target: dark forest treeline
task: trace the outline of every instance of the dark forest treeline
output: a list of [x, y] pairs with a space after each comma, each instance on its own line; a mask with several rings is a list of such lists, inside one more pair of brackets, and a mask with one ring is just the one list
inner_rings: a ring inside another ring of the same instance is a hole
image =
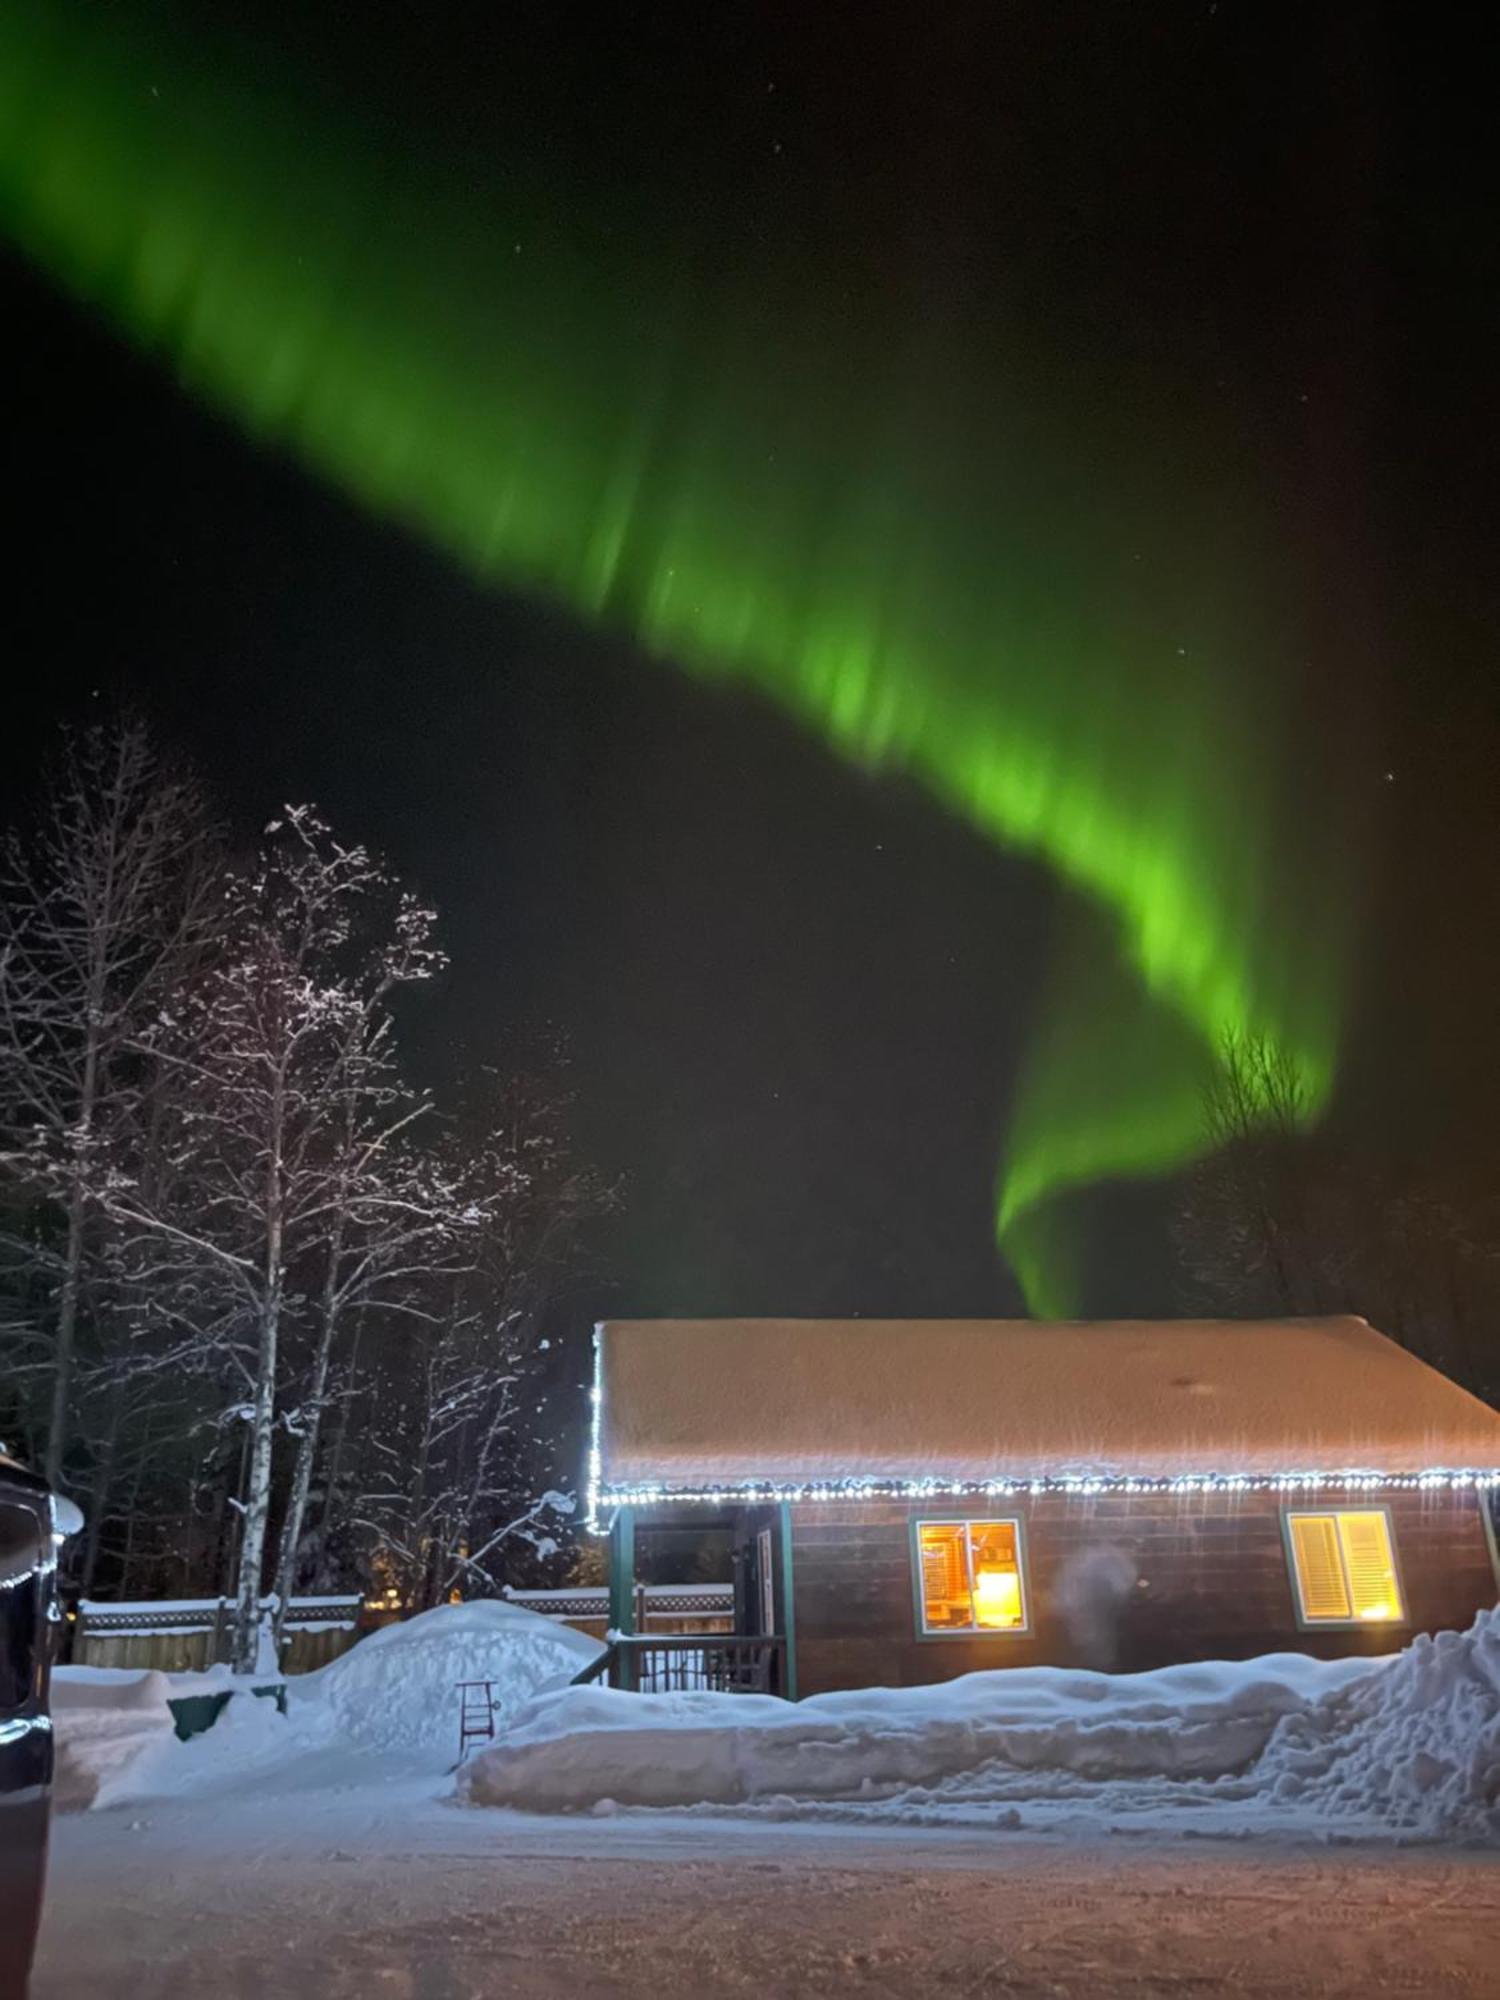
[[1500, 1403], [1500, 1210], [1463, 1188], [1448, 1189], [1410, 1171], [1404, 1175], [1308, 1123], [1306, 1089], [1295, 1064], [1285, 1053], [1256, 1038], [1231, 1038], [1224, 1046], [1204, 1098], [1204, 1154], [1184, 1178], [1174, 1233], [1188, 1309], [1241, 1317], [1355, 1312], [1481, 1397]]
[[284, 810], [248, 856], [232, 851], [198, 782], [164, 757], [135, 720], [71, 737], [29, 821], [7, 841], [0, 878], [1, 1437], [80, 1501], [88, 1524], [69, 1556], [85, 1593], [229, 1595], [236, 1601], [235, 1663], [248, 1668], [262, 1645], [261, 1594], [378, 1581], [425, 1605], [462, 1586], [491, 1587], [518, 1553], [546, 1552], [570, 1501], [546, 1488], [557, 1422], [545, 1402], [561, 1302], [577, 1268], [582, 1232], [613, 1196], [569, 1151], [559, 1063], [478, 1074], [444, 1106], [413, 1087], [400, 1062], [398, 1004], [442, 971], [433, 915], [363, 846], [344, 844], [310, 807]]

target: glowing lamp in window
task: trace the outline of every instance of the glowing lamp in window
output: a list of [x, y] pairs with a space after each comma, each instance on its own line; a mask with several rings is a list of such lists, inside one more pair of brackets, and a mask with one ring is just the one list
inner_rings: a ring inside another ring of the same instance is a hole
[[977, 1624], [988, 1628], [1018, 1626], [1022, 1621], [1020, 1578], [1016, 1572], [991, 1568], [977, 1570], [975, 1582], [975, 1614]]
[[1292, 1512], [1286, 1517], [1292, 1566], [1303, 1623], [1310, 1625], [1325, 1623], [1400, 1623], [1404, 1618], [1403, 1600], [1396, 1572], [1389, 1518], [1383, 1509]]
[[1018, 1523], [1011, 1521], [945, 1521], [919, 1523], [916, 1527], [917, 1567], [921, 1601], [921, 1631], [930, 1634], [1018, 1631], [1026, 1628], [1026, 1609]]

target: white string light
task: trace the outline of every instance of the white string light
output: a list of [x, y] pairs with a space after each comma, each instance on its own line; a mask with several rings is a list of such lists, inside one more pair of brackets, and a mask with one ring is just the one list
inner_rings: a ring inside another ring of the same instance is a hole
[[594, 1363], [590, 1397], [590, 1434], [587, 1469], [588, 1508], [585, 1524], [590, 1531], [599, 1532], [598, 1512], [602, 1489], [602, 1458], [601, 1435], [603, 1399], [603, 1360], [601, 1330], [596, 1326], [593, 1336]]
[[842, 1478], [789, 1482], [752, 1480], [677, 1487], [662, 1482], [632, 1484], [601, 1481], [591, 1488], [595, 1517], [600, 1506], [642, 1507], [664, 1502], [714, 1503], [831, 1502], [882, 1498], [999, 1497], [1052, 1494], [1082, 1497], [1117, 1495], [1188, 1495], [1212, 1493], [1296, 1492], [1325, 1489], [1356, 1492], [1381, 1491], [1489, 1490], [1500, 1487], [1500, 1471], [1435, 1467], [1412, 1473], [1385, 1473], [1367, 1470], [1293, 1470], [1263, 1474], [1209, 1472], [1153, 1476], [1064, 1474], [966, 1481], [931, 1477], [906, 1478], [853, 1475]]

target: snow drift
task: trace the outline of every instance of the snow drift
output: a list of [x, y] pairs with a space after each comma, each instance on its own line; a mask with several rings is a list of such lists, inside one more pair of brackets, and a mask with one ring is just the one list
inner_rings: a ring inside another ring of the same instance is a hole
[[452, 1762], [457, 1750], [459, 1681], [490, 1681], [497, 1731], [531, 1698], [546, 1690], [563, 1688], [603, 1650], [598, 1640], [508, 1601], [484, 1600], [439, 1608], [374, 1632], [324, 1668], [287, 1680], [292, 1718], [307, 1717], [310, 1706], [320, 1707], [337, 1735], [371, 1749], [420, 1752]]
[[1297, 1654], [1184, 1666], [1125, 1676], [1040, 1667], [977, 1673], [940, 1686], [824, 1695], [792, 1707], [765, 1696], [631, 1695], [590, 1686], [543, 1697], [524, 1707], [502, 1742], [470, 1763], [458, 1788], [472, 1803], [560, 1811], [632, 1806], [710, 1806], [923, 1820], [955, 1818], [1016, 1825], [1021, 1807], [1130, 1819], [1176, 1817], [1192, 1806], [1241, 1831], [1261, 1821], [1421, 1838], [1500, 1838], [1500, 1611], [1488, 1612], [1467, 1632], [1422, 1639], [1390, 1658], [1318, 1662]]
[[56, 1749], [54, 1799], [58, 1809], [69, 1810], [106, 1802], [144, 1754], [158, 1745], [173, 1740], [173, 1720], [167, 1705], [171, 1690], [168, 1676], [162, 1672], [61, 1667], [53, 1673], [51, 1703]]

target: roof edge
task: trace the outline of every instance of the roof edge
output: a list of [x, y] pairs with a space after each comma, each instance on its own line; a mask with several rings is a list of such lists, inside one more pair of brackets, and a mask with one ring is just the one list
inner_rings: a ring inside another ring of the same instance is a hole
[[618, 1506], [673, 1501], [715, 1504], [727, 1501], [845, 1501], [866, 1498], [1016, 1497], [1058, 1493], [1082, 1498], [1096, 1494], [1175, 1494], [1265, 1492], [1474, 1491], [1500, 1490], [1500, 1466], [1484, 1467], [1434, 1467], [1414, 1472], [1353, 1468], [1252, 1473], [1201, 1472], [1020, 1474], [977, 1480], [883, 1477], [793, 1481], [771, 1476], [706, 1484], [599, 1480], [596, 1490], [597, 1501]]

